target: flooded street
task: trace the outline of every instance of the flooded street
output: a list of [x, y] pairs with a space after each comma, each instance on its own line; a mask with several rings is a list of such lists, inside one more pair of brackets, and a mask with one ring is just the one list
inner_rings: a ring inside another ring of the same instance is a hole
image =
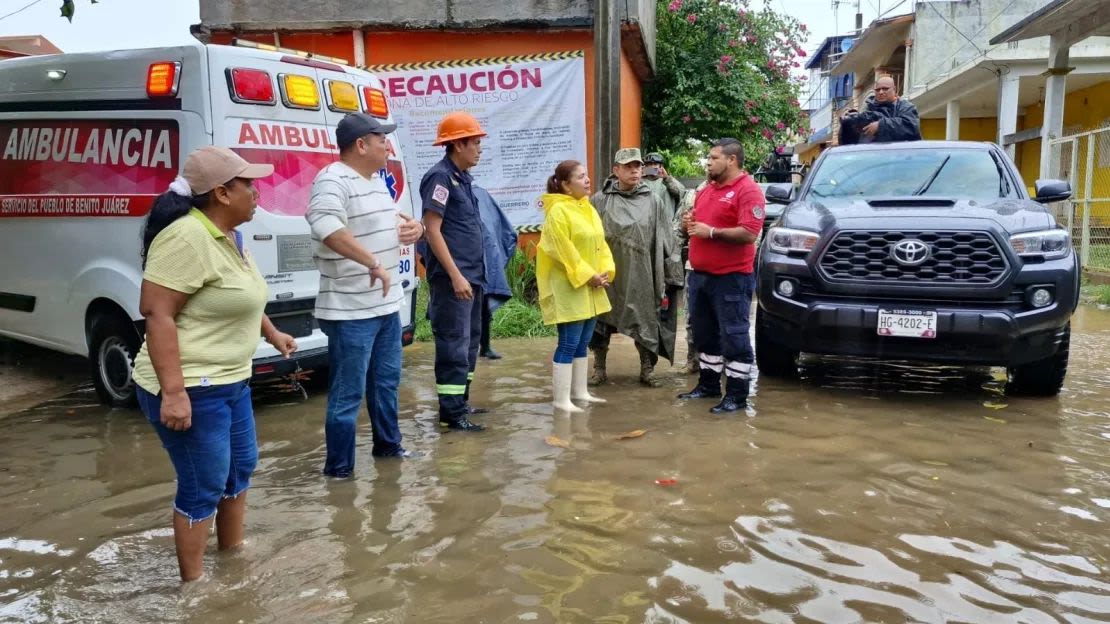
[[[1003, 397], [997, 372], [845, 362], [808, 362], [800, 382], [759, 381], [747, 414], [722, 418], [707, 413], [712, 402], [683, 403], [672, 398], [695, 380], [667, 370], [662, 390], [640, 388], [635, 351], [627, 340], [614, 344], [609, 384], [595, 392], [610, 402], [575, 416], [551, 415], [549, 361], [554, 342], [496, 341], [506, 359], [481, 363], [472, 403], [497, 409], [479, 419], [491, 428], [483, 434], [439, 433], [430, 343], [407, 348], [400, 421], [407, 447], [427, 454], [420, 461], [372, 461], [368, 422], [363, 418], [355, 480], [330, 482], [322, 477], [324, 396], [319, 391], [306, 402], [285, 392], [259, 391], [256, 405], [261, 458], [249, 499], [247, 548], [228, 556], [209, 548], [207, 580], [181, 587], [169, 527], [174, 472], [152, 429], [138, 412], [108, 411], [85, 391], [0, 420], [0, 622], [694, 622], [1110, 622], [1110, 312], [1083, 307], [1073, 321], [1071, 367], [1064, 392], [1055, 400]], [[641, 428], [646, 435], [621, 441], [617, 436]]]

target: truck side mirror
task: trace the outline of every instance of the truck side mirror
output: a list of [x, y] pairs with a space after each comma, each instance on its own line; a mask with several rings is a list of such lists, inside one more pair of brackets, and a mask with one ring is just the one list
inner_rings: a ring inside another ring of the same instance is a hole
[[787, 205], [791, 203], [794, 189], [793, 184], [771, 184], [766, 188], [765, 196], [766, 200], [770, 203], [781, 205]]
[[1070, 183], [1064, 180], [1048, 179], [1043, 180], [1037, 180], [1035, 184], [1035, 199], [1038, 203], [1045, 204], [1063, 201], [1070, 199], [1073, 193]]

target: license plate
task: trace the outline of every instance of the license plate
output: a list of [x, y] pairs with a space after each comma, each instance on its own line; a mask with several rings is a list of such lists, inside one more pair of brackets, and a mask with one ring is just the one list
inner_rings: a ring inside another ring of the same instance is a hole
[[881, 336], [923, 338], [935, 338], [937, 334], [937, 315], [936, 311], [884, 310], [880, 309], [878, 313], [878, 322], [877, 333]]

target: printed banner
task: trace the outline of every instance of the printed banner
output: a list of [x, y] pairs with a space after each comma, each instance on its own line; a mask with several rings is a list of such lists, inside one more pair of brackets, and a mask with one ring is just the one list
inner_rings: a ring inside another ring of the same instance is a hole
[[142, 216], [148, 213], [155, 197], [165, 191], [178, 172], [179, 145], [178, 128], [176, 121], [116, 120], [81, 121], [62, 120], [0, 121], [0, 217], [101, 217]]
[[415, 193], [425, 172], [444, 156], [444, 148], [433, 146], [439, 120], [448, 112], [462, 109], [476, 116], [489, 136], [483, 140], [481, 163], [471, 171], [477, 184], [493, 196], [514, 226], [521, 230], [536, 226], [544, 221], [539, 199], [546, 190], [546, 181], [560, 161], [572, 159], [586, 163], [585, 79], [583, 51], [565, 53], [482, 59], [465, 61], [369, 66], [384, 82]]

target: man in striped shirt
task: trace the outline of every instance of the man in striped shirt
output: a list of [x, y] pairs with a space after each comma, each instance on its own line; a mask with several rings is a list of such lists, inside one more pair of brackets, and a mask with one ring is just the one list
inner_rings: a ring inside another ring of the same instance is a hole
[[397, 128], [394, 124], [384, 124], [364, 113], [354, 113], [342, 118], [335, 131], [341, 159], [321, 170], [314, 180], [306, 218], [310, 225], [314, 244], [314, 261], [321, 275], [315, 313], [323, 332], [329, 337], [330, 384], [325, 425], [327, 453], [323, 474], [339, 478], [351, 477], [354, 467], [356, 421], [364, 396], [369, 409], [373, 435], [372, 454], [377, 457], [409, 457], [413, 454], [403, 448], [398, 423], [397, 389], [400, 382], [402, 338], [399, 311], [404, 289], [392, 279], [397, 275], [401, 245], [412, 244], [423, 235], [423, 225], [398, 211], [378, 171], [386, 166], [389, 148], [386, 136]]

